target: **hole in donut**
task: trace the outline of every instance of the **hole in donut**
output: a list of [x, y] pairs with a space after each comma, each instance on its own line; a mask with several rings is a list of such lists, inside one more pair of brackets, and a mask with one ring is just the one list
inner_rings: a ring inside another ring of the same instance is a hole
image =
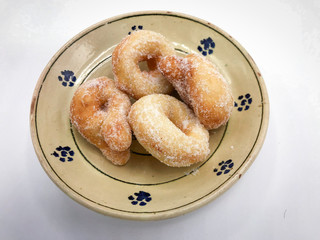
[[157, 69], [156, 66], [157, 62], [156, 64], [156, 59], [152, 57], [148, 57], [144, 59], [140, 61], [139, 61], [138, 65], [141, 71], [149, 72], [154, 70]]
[[188, 131], [188, 129], [186, 127], [187, 119], [185, 119], [185, 121], [181, 119], [177, 119], [177, 116], [174, 116], [174, 113], [170, 112], [167, 116], [170, 121], [171, 122], [182, 132], [187, 135]]
[[108, 104], [109, 105], [107, 101], [106, 103], [105, 103], [101, 105], [100, 106], [100, 110], [106, 112], [107, 112], [108, 108]]
[[147, 61], [140, 61], [138, 64], [141, 71], [149, 72], [150, 70], [148, 66], [148, 65]]

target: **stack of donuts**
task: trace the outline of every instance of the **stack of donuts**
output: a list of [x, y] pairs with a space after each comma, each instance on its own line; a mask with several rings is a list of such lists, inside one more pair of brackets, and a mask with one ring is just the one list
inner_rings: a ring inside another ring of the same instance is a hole
[[[215, 129], [226, 123], [230, 117], [233, 107], [233, 99], [230, 86], [212, 63], [200, 55], [190, 54], [184, 57], [177, 56], [171, 43], [162, 35], [153, 31], [141, 30], [132, 33], [123, 39], [117, 46], [112, 55], [112, 65], [114, 80], [104, 77], [90, 80], [81, 85], [75, 92], [70, 105], [70, 118], [73, 125], [88, 142], [98, 147], [106, 158], [116, 165], [125, 165], [130, 157], [130, 147], [132, 140], [132, 131], [140, 144], [154, 157], [165, 164], [172, 167], [185, 167], [205, 160], [209, 153], [209, 134], [208, 130]], [[140, 62], [146, 62], [149, 71], [142, 71], [139, 65]], [[171, 94], [175, 89], [181, 99], [174, 98]]]

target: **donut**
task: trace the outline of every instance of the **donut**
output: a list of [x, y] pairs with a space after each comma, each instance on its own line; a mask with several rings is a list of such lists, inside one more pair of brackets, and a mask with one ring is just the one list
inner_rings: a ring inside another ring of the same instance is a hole
[[114, 165], [124, 165], [130, 157], [130, 153], [129, 148], [132, 141], [132, 135], [130, 126], [127, 120], [127, 116], [129, 112], [131, 105], [130, 99], [127, 95], [116, 88], [114, 81], [106, 77], [102, 77], [90, 80], [81, 85], [75, 92], [71, 101], [70, 108], [70, 118], [73, 125], [84, 138], [89, 142], [99, 148], [105, 157], [111, 161]]
[[165, 56], [160, 59], [158, 63], [158, 67], [160, 71], [169, 81], [174, 87], [183, 101], [191, 107], [200, 121], [208, 130], [215, 129], [226, 123], [229, 119], [232, 112], [234, 101], [232, 95], [231, 88], [228, 83], [213, 64], [202, 56], [195, 54], [190, 54], [185, 57], [171, 56]]
[[[139, 30], [124, 38], [116, 47], [112, 55], [112, 69], [117, 87], [135, 99], [138, 99], [146, 95], [157, 93], [169, 94], [173, 89], [172, 85], [168, 82], [158, 70], [157, 65], [160, 57], [170, 55], [174, 55], [175, 51], [168, 40], [160, 34], [152, 31], [144, 30]], [[149, 70], [150, 71], [142, 71], [139, 66], [139, 62], [142, 62], [146, 60]]]
[[185, 167], [201, 161], [205, 160], [209, 152], [209, 133], [199, 121], [190, 108], [184, 103], [169, 95], [161, 94], [151, 94], [143, 97], [136, 101], [132, 106], [128, 116], [129, 122], [134, 134], [141, 145], [154, 157], [170, 167]]

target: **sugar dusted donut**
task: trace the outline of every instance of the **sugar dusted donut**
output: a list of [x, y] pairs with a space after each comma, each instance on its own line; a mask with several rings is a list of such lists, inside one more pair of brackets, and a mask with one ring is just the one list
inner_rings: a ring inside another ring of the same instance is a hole
[[72, 99], [70, 107], [70, 118], [73, 125], [79, 132], [86, 139], [101, 150], [104, 156], [106, 156], [114, 165], [124, 165], [130, 157], [130, 153], [129, 149], [132, 139], [131, 129], [127, 120], [127, 116], [131, 106], [131, 103], [128, 96], [116, 88], [113, 80], [104, 77], [100, 77], [86, 82], [77, 89]]
[[217, 128], [226, 123], [231, 115], [234, 103], [230, 86], [213, 64], [203, 57], [195, 54], [190, 54], [185, 57], [169, 56], [162, 57], [159, 62], [158, 66], [163, 75], [170, 81], [179, 94], [182, 100], [192, 108], [202, 124], [209, 130]]
[[141, 98], [133, 104], [129, 113], [129, 122], [138, 141], [141, 145], [157, 159], [169, 166], [176, 167], [184, 167], [205, 160], [209, 152], [209, 133], [199, 121], [191, 110], [182, 102], [171, 96], [162, 94], [153, 94]]
[[[164, 78], [157, 68], [158, 61], [160, 56], [174, 55], [175, 53], [174, 49], [166, 38], [160, 34], [152, 31], [145, 30], [141, 30], [132, 33], [123, 39], [116, 47], [112, 55], [113, 72], [115, 81], [117, 85], [120, 89], [136, 99], [140, 98], [143, 96], [155, 93], [162, 93], [166, 94], [171, 92], [173, 89], [172, 85]], [[141, 71], [138, 63], [143, 61], [147, 61], [149, 71]]]

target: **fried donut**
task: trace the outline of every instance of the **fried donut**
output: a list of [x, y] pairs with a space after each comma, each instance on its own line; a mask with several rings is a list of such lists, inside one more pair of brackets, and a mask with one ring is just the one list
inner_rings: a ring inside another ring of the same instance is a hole
[[[169, 94], [173, 89], [172, 85], [164, 78], [157, 68], [158, 61], [160, 56], [174, 55], [175, 53], [174, 49], [166, 38], [160, 34], [152, 31], [142, 30], [133, 33], [123, 39], [117, 46], [113, 52], [112, 56], [113, 74], [117, 87], [137, 100], [143, 96], [155, 93], [160, 93]], [[147, 61], [149, 71], [141, 71], [138, 63], [143, 61]]]
[[92, 144], [99, 148], [105, 157], [107, 157], [114, 165], [124, 165], [130, 157], [130, 153], [129, 148], [132, 141], [132, 136], [131, 129], [127, 120], [127, 116], [131, 106], [131, 103], [128, 96], [116, 88], [113, 80], [105, 77], [101, 77], [86, 82], [77, 89], [72, 99], [70, 107], [70, 118], [73, 125], [79, 132], [84, 137]]
[[170, 56], [166, 56], [161, 59], [158, 64], [158, 67], [161, 72], [171, 83], [177, 91], [182, 100], [191, 107], [202, 124], [209, 130], [217, 128], [226, 123], [230, 117], [233, 107], [234, 102], [230, 86], [212, 63], [203, 57], [196, 54], [190, 54], [185, 57]]
[[138, 141], [146, 150], [156, 158], [167, 165], [173, 167], [185, 167], [204, 160], [209, 153], [209, 133], [199, 121], [192, 111], [187, 105], [171, 96], [162, 94], [152, 94], [141, 98], [133, 104], [128, 116], [129, 122]]

